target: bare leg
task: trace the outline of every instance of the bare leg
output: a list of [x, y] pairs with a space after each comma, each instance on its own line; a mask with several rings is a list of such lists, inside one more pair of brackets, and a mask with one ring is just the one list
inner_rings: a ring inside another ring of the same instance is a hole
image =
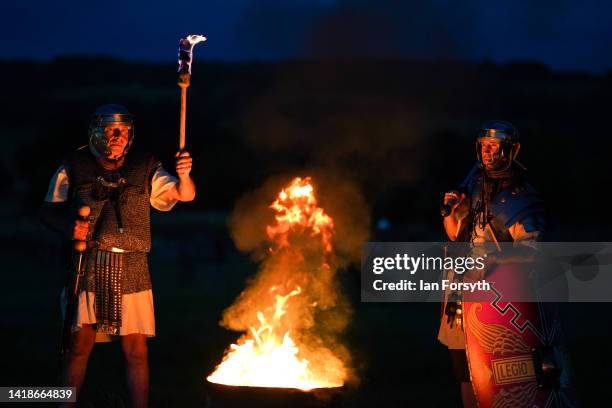
[[[88, 359], [95, 342], [96, 333], [91, 325], [84, 324], [81, 329], [73, 333], [71, 341], [71, 347], [65, 359], [62, 375], [62, 382], [63, 386], [76, 388], [76, 395], [78, 396], [85, 377]], [[61, 407], [66, 407], [74, 404], [62, 404]]]
[[475, 394], [471, 382], [461, 382], [461, 393], [463, 405], [464, 408], [475, 408], [478, 406]]
[[121, 337], [122, 347], [126, 361], [128, 384], [134, 408], [146, 408], [148, 403], [149, 372], [148, 365], [148, 354], [146, 340], [146, 336], [142, 334], [132, 334]]

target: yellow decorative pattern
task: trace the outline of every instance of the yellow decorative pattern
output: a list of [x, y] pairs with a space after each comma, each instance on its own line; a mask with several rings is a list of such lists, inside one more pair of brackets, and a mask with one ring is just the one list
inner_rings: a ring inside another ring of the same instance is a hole
[[510, 353], [530, 353], [530, 348], [523, 340], [521, 336], [500, 324], [487, 324], [480, 321], [477, 316], [477, 312], [483, 309], [481, 303], [475, 303], [469, 308], [468, 315], [468, 323], [469, 331], [473, 334], [481, 348], [487, 353], [496, 356], [504, 356]]

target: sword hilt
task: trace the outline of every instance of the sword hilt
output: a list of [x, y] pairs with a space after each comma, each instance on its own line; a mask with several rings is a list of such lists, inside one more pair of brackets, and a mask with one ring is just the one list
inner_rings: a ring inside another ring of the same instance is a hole
[[[91, 212], [91, 210], [89, 206], [83, 205], [85, 206], [81, 206], [78, 210], [78, 219], [82, 221], [87, 221], [88, 218]], [[84, 252], [87, 247], [87, 245], [86, 241], [79, 240], [75, 240], [73, 245], [73, 249], [77, 252], [81, 253]]]
[[[76, 254], [76, 260], [74, 282], [72, 289], [73, 294], [76, 296], [79, 286], [79, 282], [81, 275], [82, 264], [83, 254], [87, 247], [87, 242], [82, 240], [75, 240], [73, 244], [73, 249]], [[78, 219], [82, 221], [86, 221], [91, 211], [90, 206], [81, 206], [78, 211]]]
[[[74, 240], [73, 247], [73, 261], [74, 275], [69, 278], [66, 285], [65, 291], [67, 297], [62, 334], [62, 339], [60, 347], [60, 356], [65, 357], [71, 347], [72, 327], [72, 323], [74, 319], [76, 305], [78, 304], [77, 298], [81, 274], [83, 254], [87, 247], [87, 242], [82, 240]], [[92, 210], [89, 206], [84, 205], [78, 208], [77, 219], [86, 222]]]

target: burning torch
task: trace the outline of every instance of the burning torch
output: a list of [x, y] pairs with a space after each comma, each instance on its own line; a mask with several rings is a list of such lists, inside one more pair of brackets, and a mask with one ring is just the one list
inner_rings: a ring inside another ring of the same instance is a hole
[[179, 142], [179, 149], [180, 151], [184, 150], [185, 146], [186, 109], [187, 95], [187, 88], [190, 84], [191, 66], [193, 55], [193, 47], [200, 42], [206, 41], [206, 37], [199, 35], [190, 35], [184, 38], [181, 38], [179, 42], [178, 63], [179, 64], [178, 71], [179, 76], [178, 85], [181, 89], [180, 129]]

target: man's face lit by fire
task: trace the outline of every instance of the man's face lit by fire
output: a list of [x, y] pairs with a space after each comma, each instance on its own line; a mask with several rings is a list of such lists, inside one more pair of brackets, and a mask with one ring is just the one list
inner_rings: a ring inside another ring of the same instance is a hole
[[500, 149], [500, 139], [490, 137], [480, 138], [480, 144], [482, 161], [485, 166], [489, 166], [493, 164], [493, 162], [495, 155]]
[[110, 156], [107, 158], [114, 159], [119, 158], [123, 154], [124, 150], [128, 143], [129, 136], [130, 126], [125, 125], [121, 124], [113, 124], [105, 127], [104, 131], [106, 139], [107, 139], [108, 147], [111, 152]]

